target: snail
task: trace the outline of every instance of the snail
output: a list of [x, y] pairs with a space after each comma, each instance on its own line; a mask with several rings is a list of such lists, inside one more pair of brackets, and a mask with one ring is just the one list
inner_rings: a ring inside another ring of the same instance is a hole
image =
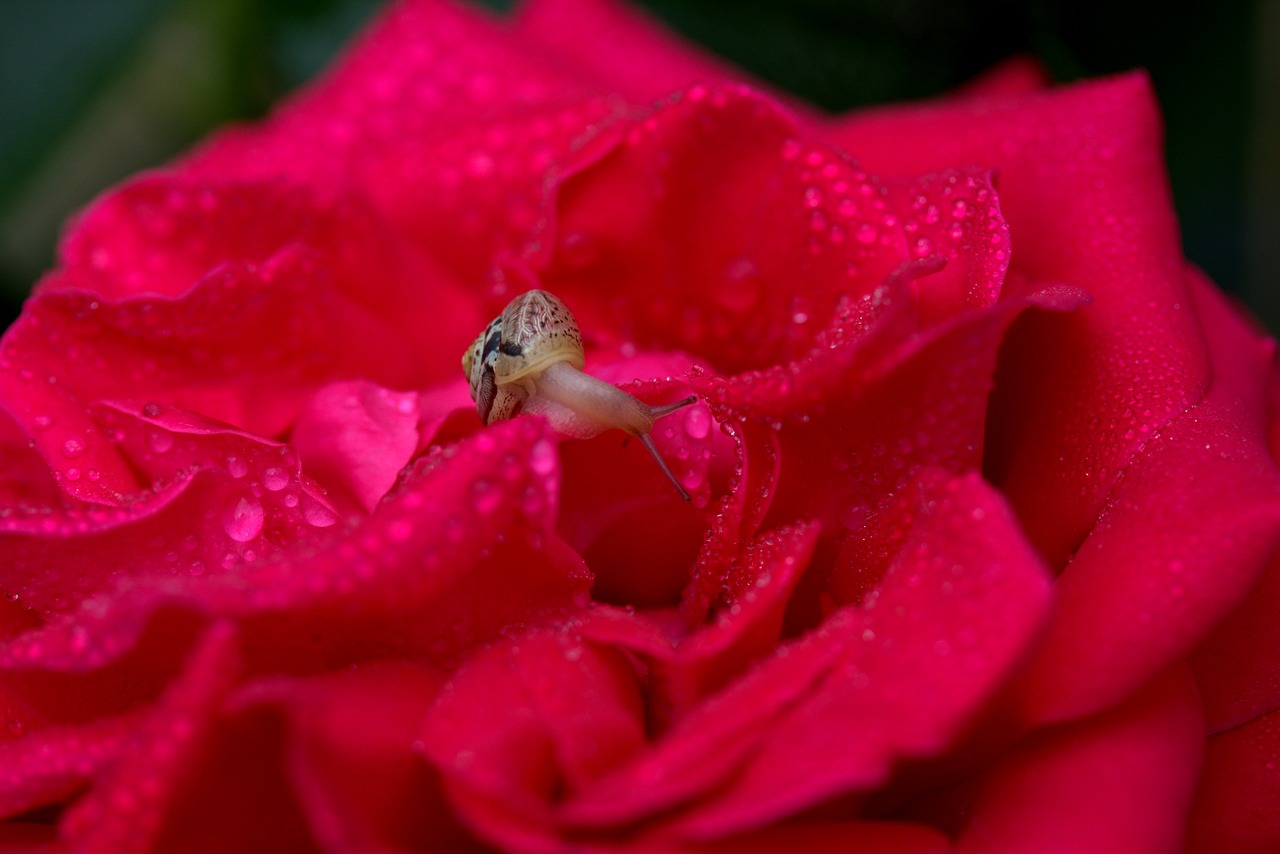
[[544, 415], [558, 431], [579, 438], [589, 438], [612, 427], [639, 438], [685, 501], [691, 497], [668, 468], [648, 434], [655, 420], [697, 401], [694, 395], [664, 406], [650, 406], [617, 387], [584, 373], [583, 344], [576, 319], [561, 300], [545, 290], [531, 290], [516, 297], [484, 330], [462, 357], [462, 367], [482, 421], [486, 424], [513, 418], [524, 411]]

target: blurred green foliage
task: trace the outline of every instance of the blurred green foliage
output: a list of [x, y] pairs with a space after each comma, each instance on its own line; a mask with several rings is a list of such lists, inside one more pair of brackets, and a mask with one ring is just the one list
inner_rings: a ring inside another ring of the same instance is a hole
[[[1280, 16], [1267, 0], [1219, 4], [1173, 0], [962, 0], [643, 0], [652, 12], [686, 35], [785, 88], [832, 110], [937, 94], [1015, 53], [1034, 53], [1063, 81], [1142, 66], [1150, 70], [1167, 116], [1169, 164], [1188, 255], [1224, 286], [1242, 295], [1274, 330], [1280, 327], [1280, 271], [1273, 244], [1280, 241], [1277, 204], [1277, 81], [1271, 58], [1280, 50]], [[222, 123], [260, 116], [278, 99], [316, 73], [381, 4], [372, 0], [0, 0], [0, 299], [0, 323], [8, 324], [30, 286], [50, 264], [60, 223], [97, 193], [133, 172], [168, 159]], [[504, 9], [510, 2], [491, 0], [486, 5]]]

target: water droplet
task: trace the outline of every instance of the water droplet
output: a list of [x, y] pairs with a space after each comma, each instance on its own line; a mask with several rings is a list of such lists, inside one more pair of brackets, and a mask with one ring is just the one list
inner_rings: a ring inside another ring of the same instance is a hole
[[32, 421], [33, 427], [38, 431], [44, 431], [50, 428], [54, 422], [53, 418], [47, 415], [36, 415]]
[[387, 530], [388, 536], [392, 541], [402, 542], [408, 540], [411, 536], [413, 532], [413, 525], [408, 519], [397, 519], [390, 523]]
[[555, 470], [557, 463], [555, 447], [548, 439], [538, 439], [531, 448], [530, 467], [535, 474], [546, 476]]
[[223, 525], [229, 537], [238, 542], [247, 542], [257, 537], [263, 528], [264, 518], [264, 512], [261, 504], [252, 498], [240, 497], [226, 512], [223, 517]]
[[86, 450], [86, 445], [82, 440], [73, 437], [66, 440], [62, 446], [62, 454], [69, 459], [73, 459], [82, 455]]
[[263, 486], [270, 491], [278, 491], [284, 488], [288, 484], [290, 479], [288, 473], [282, 469], [277, 467], [269, 467], [263, 473]]
[[311, 503], [304, 510], [304, 517], [309, 524], [315, 527], [322, 528], [331, 526], [336, 523], [337, 518], [333, 512], [323, 505], [318, 503]]
[[156, 453], [165, 453], [171, 449], [174, 443], [173, 435], [165, 431], [150, 431], [148, 438], [148, 445], [151, 450]]
[[867, 222], [858, 227], [855, 233], [856, 240], [865, 245], [870, 245], [876, 241], [878, 234], [876, 228]]
[[227, 459], [227, 469], [233, 478], [241, 478], [245, 476], [249, 469], [248, 463], [243, 459], [236, 456], [229, 456]]
[[709, 434], [711, 421], [706, 409], [701, 406], [695, 406], [688, 409], [684, 417], [684, 429], [688, 436], [694, 439], [703, 439]]

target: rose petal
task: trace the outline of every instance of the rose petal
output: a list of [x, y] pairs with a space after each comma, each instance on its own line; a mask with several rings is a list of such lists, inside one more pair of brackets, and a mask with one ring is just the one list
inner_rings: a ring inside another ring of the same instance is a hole
[[[176, 794], [154, 846], [158, 851], [180, 851], [186, 854], [217, 854], [229, 851], [316, 851], [316, 845], [286, 773], [286, 733], [278, 712], [257, 708], [242, 710], [227, 708], [204, 736], [201, 761]], [[238, 699], [233, 695], [227, 699], [228, 705]]]
[[1037, 558], [1020, 538], [1008, 509], [975, 477], [946, 482], [932, 477], [914, 485], [919, 498], [914, 528], [873, 604], [840, 610], [813, 633], [788, 646], [682, 720], [649, 751], [584, 793], [568, 811], [575, 821], [590, 825], [611, 825], [677, 805], [715, 788], [716, 797], [692, 805], [672, 826], [680, 835], [703, 838], [741, 831], [798, 811], [838, 793], [863, 790], [883, 781], [895, 760], [941, 751], [1025, 649], [1048, 602], [1048, 580]]
[[956, 99], [979, 100], [1005, 98], [1032, 94], [1048, 88], [1052, 82], [1052, 76], [1047, 67], [1037, 57], [1028, 55], [1016, 55], [996, 64], [951, 92], [950, 97]]
[[[812, 821], [789, 823], [723, 839], [698, 842], [670, 839], [657, 832], [652, 838], [626, 849], [634, 854], [775, 854], [780, 851], [805, 850], [824, 852], [848, 851], [863, 854], [945, 854], [951, 850], [951, 843], [938, 832], [923, 826], [892, 822], [832, 822]], [[598, 848], [586, 847], [585, 851], [612, 850], [604, 846]]]
[[181, 165], [191, 174], [247, 177], [284, 175], [314, 185], [359, 185], [358, 171], [411, 139], [424, 147], [470, 124], [558, 99], [568, 100], [585, 91], [581, 82], [533, 56], [488, 14], [472, 6], [440, 0], [415, 0], [391, 5], [364, 33], [328, 73], [256, 126], [221, 133]]
[[680, 603], [681, 613], [690, 625], [701, 623], [711, 607], [720, 596], [724, 581], [732, 571], [732, 562], [738, 558], [743, 547], [757, 531], [771, 503], [780, 470], [779, 440], [775, 431], [758, 420], [742, 419], [738, 421], [720, 421], [720, 429], [734, 441], [736, 458], [729, 493], [720, 499]]
[[1036, 281], [1071, 283], [1092, 293], [1095, 303], [1080, 315], [1028, 317], [1011, 340], [993, 406], [992, 476], [1011, 497], [1034, 542], [1060, 567], [1089, 530], [1121, 468], [1154, 432], [1199, 398], [1208, 380], [1207, 364], [1184, 280], [1177, 230], [1162, 161], [1159, 118], [1147, 78], [1134, 74], [1018, 98], [931, 104], [854, 114], [832, 128], [836, 141], [880, 174], [911, 175], [965, 163], [999, 170], [1001, 207], [1009, 225], [1015, 266]]
[[287, 735], [285, 769], [319, 846], [331, 850], [416, 849], [462, 851], [476, 847], [475, 841], [461, 829], [449, 811], [438, 779], [412, 748], [422, 721], [441, 680], [439, 675], [414, 663], [381, 663], [307, 679], [275, 679], [244, 688], [237, 704], [240, 709], [278, 706], [283, 713]]
[[0, 766], [5, 770], [0, 776], [0, 814], [7, 818], [20, 815], [39, 807], [61, 803], [80, 792], [118, 758], [120, 752], [140, 723], [141, 712], [129, 716], [105, 717], [83, 725], [68, 727], [43, 727], [27, 733], [22, 737], [0, 743]]
[[447, 790], [456, 808], [481, 836], [506, 847], [527, 848], [543, 834], [555, 801], [578, 792], [644, 743], [643, 703], [629, 666], [620, 654], [569, 638], [536, 635], [503, 644], [471, 660], [447, 683], [422, 730], [422, 751], [445, 778]]
[[371, 512], [393, 485], [400, 470], [407, 464], [419, 445], [417, 396], [411, 393], [395, 392], [371, 383], [355, 381], [331, 384], [318, 391], [305, 408], [290, 435], [291, 443], [297, 450], [309, 476], [327, 487], [331, 494], [335, 491], [342, 493], [366, 512]]
[[1193, 852], [1262, 852], [1275, 850], [1280, 843], [1280, 712], [1274, 712], [1208, 739], [1204, 766], [1191, 810], [1186, 850]]
[[585, 328], [610, 330], [623, 341], [653, 342], [694, 352], [722, 370], [745, 370], [807, 353], [842, 297], [867, 298], [903, 263], [929, 258], [941, 275], [919, 288], [919, 319], [930, 324], [960, 309], [987, 305], [996, 298], [1009, 256], [998, 208], [987, 175], [954, 173], [886, 186], [833, 149], [793, 139], [794, 127], [771, 103], [748, 90], [723, 87], [712, 90], [694, 88], [631, 122], [629, 131], [598, 140], [569, 168], [555, 192], [555, 209], [525, 256], [543, 283], [569, 301]]
[[[143, 632], [155, 614], [173, 614], [183, 627], [195, 613], [239, 618], [244, 659], [255, 668], [304, 673], [376, 658], [408, 656], [449, 663], [474, 646], [493, 639], [511, 625], [554, 621], [579, 608], [591, 579], [581, 560], [552, 531], [558, 485], [553, 446], [543, 427], [530, 418], [496, 425], [455, 448], [438, 452], [360, 527], [334, 529], [311, 544], [220, 573], [156, 577], [122, 585], [119, 593], [94, 597], [67, 617], [13, 641], [0, 650], [0, 663], [16, 668], [95, 669], [129, 651], [141, 661], [163, 661], [173, 642]], [[69, 696], [94, 699], [114, 685], [135, 690], [138, 677], [81, 687]], [[66, 679], [49, 678], [43, 683], [52, 696], [67, 700]], [[449, 619], [423, 619], [422, 613], [446, 614]]]
[[648, 102], [700, 82], [733, 81], [767, 89], [750, 75], [674, 34], [640, 9], [610, 0], [528, 0], [518, 5], [513, 22], [517, 33], [599, 87], [620, 92], [634, 102]]
[[1280, 558], [1273, 558], [1245, 600], [1220, 623], [1190, 657], [1189, 662], [1199, 686], [1210, 734], [1219, 734], [1280, 708], [1280, 660], [1275, 653], [1280, 647], [1280, 622], [1275, 619], [1280, 610]]
[[[393, 385], [399, 371], [385, 367], [394, 362], [375, 345], [336, 349], [329, 345], [337, 330], [357, 340], [378, 336], [365, 318], [327, 285], [305, 253], [286, 251], [260, 268], [233, 264], [199, 282], [180, 298], [140, 297], [111, 303], [86, 292], [47, 288], [33, 299], [0, 344], [0, 397], [59, 475], [65, 491], [83, 500], [113, 505], [121, 494], [135, 493], [139, 484], [84, 413], [88, 404], [105, 400], [152, 400], [189, 409], [265, 436], [278, 435], [296, 416], [310, 390], [335, 375], [364, 375]], [[41, 377], [35, 377], [28, 365], [41, 365]], [[224, 311], [225, 305], [237, 305], [237, 312]]]
[[[1022, 310], [1032, 307], [1063, 311], [1080, 305], [1080, 295], [1047, 293], [1001, 301], [986, 311], [967, 312], [904, 341], [881, 342], [876, 335], [817, 352], [796, 370], [794, 381], [782, 386], [755, 372], [706, 383], [710, 400], [728, 399], [751, 410], [787, 417], [780, 432], [782, 468], [770, 511], [770, 519], [813, 518], [822, 524], [825, 540], [815, 561], [818, 567], [803, 583], [790, 619], [797, 626], [813, 625], [820, 618], [823, 596], [834, 596], [838, 605], [858, 599], [858, 591], [872, 587], [903, 534], [885, 521], [887, 504], [903, 499], [900, 487], [923, 466], [939, 466], [955, 472], [974, 470], [980, 465], [989, 386], [1004, 332]], [[808, 402], [816, 393], [824, 394], [817, 402]]]
[[118, 763], [111, 767], [103, 780], [66, 812], [60, 823], [60, 835], [81, 851], [126, 852], [151, 850], [175, 791], [193, 771], [206, 744], [205, 733], [212, 725], [217, 703], [229, 688], [235, 673], [234, 632], [229, 624], [214, 625], [193, 653], [185, 674], [167, 690], [154, 715], [130, 738]]
[[1280, 472], [1266, 451], [1264, 389], [1272, 358], [1272, 344], [1259, 340], [1206, 281], [1197, 277], [1191, 306], [1203, 320], [1215, 375], [1204, 400], [1154, 433], [1130, 461], [1108, 495], [1097, 524], [1057, 582], [1058, 606], [1044, 643], [1021, 688], [1024, 711], [1035, 721], [1058, 720], [1093, 711], [1116, 701], [1188, 652], [1244, 595], [1265, 566], [1280, 537]]
[[151, 404], [143, 407], [120, 405], [91, 408], [95, 432], [128, 467], [131, 477], [146, 481], [148, 489], [120, 499], [118, 509], [72, 507], [64, 512], [14, 516], [0, 523], [0, 556], [11, 569], [5, 580], [6, 591], [45, 616], [72, 610], [91, 595], [149, 579], [170, 579], [179, 571], [191, 577], [228, 570], [281, 552], [338, 518], [322, 496], [301, 475], [296, 456], [286, 447], [191, 414]]
[[1116, 708], [1061, 729], [1049, 731], [1005, 758], [982, 780], [966, 826], [956, 848], [960, 852], [1121, 852], [1178, 850], [1203, 749], [1203, 725], [1193, 685], [1182, 671], [1159, 680]]
[[[230, 262], [263, 265], [282, 252], [304, 249], [349, 307], [340, 314], [344, 325], [343, 350], [397, 353], [382, 366], [384, 379], [403, 386], [451, 375], [455, 358], [469, 342], [468, 330], [480, 328], [485, 320], [458, 285], [394, 235], [388, 225], [355, 192], [311, 192], [300, 186], [279, 181], [198, 180], [172, 173], [146, 175], [104, 195], [77, 219], [59, 249], [65, 276], [47, 279], [41, 290], [70, 286], [88, 288], [112, 300], [143, 293], [176, 297]], [[353, 322], [366, 313], [381, 331], [372, 341]], [[233, 340], [258, 355], [262, 339], [246, 335]], [[421, 323], [433, 318], [450, 318], [424, 335]]]
[[[549, 177], [585, 139], [626, 115], [626, 105], [611, 97], [588, 96], [489, 117], [473, 127], [453, 128], [444, 138], [427, 145], [414, 136], [388, 146], [375, 159], [360, 162], [358, 182], [382, 213], [408, 237], [465, 280], [477, 281], [492, 275], [493, 264], [518, 254], [543, 216]], [[490, 284], [489, 315], [497, 314], [513, 294], [499, 283]], [[479, 333], [486, 317], [466, 328]]]
[[588, 640], [629, 650], [648, 666], [650, 675], [646, 703], [651, 728], [663, 729], [705, 697], [720, 690], [773, 650], [781, 634], [782, 618], [792, 590], [808, 563], [818, 531], [814, 524], [801, 524], [764, 533], [745, 545], [741, 554], [731, 561], [722, 603], [710, 624], [692, 627], [676, 611], [617, 609], [596, 604], [572, 620], [572, 629]]
[[[706, 504], [713, 491], [722, 491], [732, 445], [717, 429], [705, 405], [699, 402], [658, 420], [649, 435], [674, 477], [692, 494], [691, 502], [680, 501], [678, 492], [639, 442], [630, 442], [624, 434], [611, 432], [584, 441], [562, 440], [558, 449], [567, 485], [558, 520], [558, 531], [581, 554], [596, 574], [594, 600], [643, 607], [675, 604], [687, 582], [706, 527]], [[677, 357], [639, 356], [612, 362], [602, 361], [589, 364], [590, 373], [653, 405], [678, 401], [690, 393], [688, 383], [670, 378], [687, 367], [688, 361]], [[667, 379], [634, 379], [664, 375]]]
[[699, 700], [725, 687], [757, 660], [764, 658], [777, 644], [781, 635], [783, 618], [793, 588], [808, 565], [820, 532], [817, 524], [800, 524], [763, 534], [746, 545], [741, 556], [732, 562], [726, 576], [725, 607], [718, 610], [711, 625], [700, 629], [666, 656], [654, 661], [654, 676], [662, 688], [662, 698], [650, 702], [678, 714]]

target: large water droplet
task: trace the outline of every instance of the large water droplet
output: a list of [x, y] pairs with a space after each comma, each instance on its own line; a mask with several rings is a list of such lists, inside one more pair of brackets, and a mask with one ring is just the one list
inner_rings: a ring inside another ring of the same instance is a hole
[[303, 511], [304, 517], [309, 524], [315, 527], [321, 528], [331, 526], [336, 523], [337, 518], [333, 512], [323, 505], [318, 503], [310, 503]]
[[694, 406], [687, 410], [684, 419], [684, 429], [688, 436], [695, 439], [703, 439], [709, 434], [711, 421], [707, 412], [702, 406]]
[[289, 475], [281, 468], [275, 467], [271, 467], [264, 470], [262, 482], [264, 487], [270, 491], [278, 491], [284, 488], [289, 482]]
[[548, 439], [539, 439], [534, 444], [531, 450], [530, 461], [530, 466], [534, 473], [543, 476], [550, 474], [555, 468], [557, 463], [555, 447]]
[[247, 542], [257, 537], [261, 532], [264, 521], [264, 512], [261, 504], [252, 498], [241, 497], [228, 509], [223, 518], [223, 525], [229, 537], [238, 542]]

